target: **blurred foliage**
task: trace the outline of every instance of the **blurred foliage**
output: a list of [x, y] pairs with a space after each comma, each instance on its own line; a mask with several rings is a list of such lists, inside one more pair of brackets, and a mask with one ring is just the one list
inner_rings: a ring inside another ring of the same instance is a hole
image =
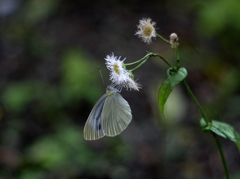
[[[30, 174], [24, 170], [19, 174], [23, 178], [31, 177], [36, 179], [40, 174], [40, 178], [59, 177], [68, 177], [75, 176], [78, 174], [83, 172], [85, 167], [87, 167], [92, 161], [96, 157], [91, 149], [84, 145], [84, 141], [80, 137], [80, 129], [74, 126], [65, 125], [59, 126], [58, 124], [58, 128], [54, 134], [49, 134], [48, 136], [40, 138], [30, 146], [28, 148], [26, 151], [25, 160], [29, 162], [32, 167], [37, 166], [41, 166], [40, 168], [36, 167], [35, 172], [28, 176]], [[49, 172], [46, 172], [46, 168], [49, 171], [54, 171], [50, 175]]]
[[28, 0], [30, 1], [25, 1], [21, 10], [22, 15], [24, 19], [24, 22], [29, 25], [34, 25], [38, 23], [52, 14], [54, 14], [54, 10], [56, 10], [58, 6], [59, 2], [59, 0], [47, 0], [43, 1], [35, 0]]
[[[37, 141], [33, 143], [26, 149], [25, 154], [25, 166], [31, 166], [32, 172], [29, 168], [23, 169], [19, 174], [19, 178], [69, 178], [79, 176], [91, 177], [112, 175], [112, 173], [108, 173], [108, 167], [110, 167], [110, 162], [103, 158], [108, 153], [98, 153], [89, 147], [83, 139], [80, 128], [69, 124], [58, 124], [55, 132], [44, 137], [40, 137]], [[131, 153], [130, 149], [126, 147], [122, 148], [123, 144], [118, 139], [118, 143], [111, 147], [111, 144], [108, 144], [109, 148], [115, 154], [110, 156], [114, 159], [120, 161], [125, 159], [129, 157], [124, 155], [124, 153]], [[118, 170], [122, 170], [120, 166], [120, 168], [116, 168], [111, 172], [118, 172]], [[98, 173], [92, 173], [89, 171], [95, 171]], [[119, 176], [125, 175], [124, 173]]]
[[19, 83], [9, 84], [3, 94], [2, 97], [3, 103], [6, 105], [4, 105], [9, 112], [10, 110], [13, 114], [17, 113], [15, 114], [21, 113], [23, 109], [25, 109], [27, 104], [32, 100], [33, 100], [34, 91], [35, 90], [31, 89], [31, 83], [27, 83], [29, 82], [25, 83]]
[[[239, 15], [238, 8], [240, 4], [239, 0], [231, 0], [227, 1], [221, 0], [214, 0], [204, 5], [204, 9], [199, 13], [200, 17], [199, 27], [201, 24], [201, 28], [206, 34], [215, 36], [223, 31], [227, 28], [235, 28], [239, 30], [240, 28]], [[222, 38], [225, 39], [227, 38]]]
[[[94, 82], [95, 77], [93, 71], [96, 71], [97, 68], [93, 69], [91, 63], [88, 58], [85, 57], [78, 51], [69, 50], [63, 58], [62, 63], [62, 78], [60, 84], [55, 86], [39, 81], [27, 81], [10, 84], [5, 89], [2, 94], [4, 106], [8, 109], [6, 110], [13, 113], [11, 114], [18, 114], [27, 108], [27, 107], [31, 101], [37, 101], [38, 105], [42, 110], [46, 111], [54, 109], [59, 110], [66, 105], [70, 105], [70, 103], [75, 103], [83, 99], [86, 99], [93, 103], [97, 97], [101, 94]], [[89, 88], [90, 84], [92, 88]]]
[[69, 51], [64, 55], [62, 64], [61, 68], [62, 74], [62, 85], [61, 89], [62, 89], [62, 97], [70, 103], [74, 101], [75, 100], [77, 100], [85, 98], [95, 103], [95, 99], [101, 94], [96, 92], [97, 86], [94, 80], [98, 74], [97, 72], [96, 74], [97, 68], [97, 64], [93, 65], [93, 61], [92, 61], [79, 52], [79, 50], [73, 50]]
[[[240, 64], [239, 45], [239, 37], [240, 19], [238, 8], [240, 4], [239, 0], [187, 1], [182, 2], [173, 0], [157, 1], [97, 1], [57, 0], [0, 0], [0, 83], [1, 87], [0, 114], [0, 178], [41, 179], [69, 178], [74, 179], [81, 178], [107, 178], [111, 179], [146, 178], [198, 179], [223, 178], [223, 170], [216, 147], [209, 135], [202, 133], [198, 120], [200, 116], [199, 112], [180, 84], [175, 90], [166, 104], [166, 113], [167, 119], [160, 118], [157, 106], [157, 90], [162, 82], [166, 77], [166, 66], [154, 59], [145, 64], [142, 71], [136, 71], [135, 77], [143, 85], [140, 92], [123, 91], [122, 95], [131, 105], [133, 120], [127, 129], [119, 136], [112, 138], [105, 137], [96, 141], [84, 141], [82, 135], [84, 124], [94, 104], [105, 91], [97, 67], [101, 66], [104, 79], [108, 76], [104, 64], [104, 57], [112, 52], [118, 56], [127, 57], [128, 62], [139, 59], [148, 51], [153, 51], [161, 54], [168, 59], [173, 59], [174, 55], [172, 49], [157, 39], [148, 47], [133, 35], [136, 30], [136, 24], [142, 17], [151, 17], [157, 24], [157, 31], [167, 38], [171, 32], [176, 32], [180, 39], [179, 53], [182, 66], [186, 67], [188, 74], [186, 80], [206, 111], [207, 115], [211, 118], [231, 124], [236, 130], [240, 131], [239, 113], [240, 97], [239, 68]], [[221, 140], [231, 175], [233, 179], [239, 178], [239, 152], [235, 146], [223, 139]], [[177, 100], [172, 99], [175, 95]], [[149, 100], [153, 96], [153, 101]]]

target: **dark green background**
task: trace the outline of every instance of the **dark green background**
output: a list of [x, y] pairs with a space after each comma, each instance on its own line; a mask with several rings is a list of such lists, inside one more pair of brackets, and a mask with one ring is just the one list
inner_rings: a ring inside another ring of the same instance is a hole
[[[102, 70], [103, 76], [107, 84], [109, 73], [105, 66], [104, 58], [113, 52], [117, 56], [125, 57], [127, 63], [136, 61], [143, 57], [147, 51], [157, 52], [174, 63], [174, 52], [169, 45], [159, 39], [153, 40], [152, 44], [146, 45], [135, 34], [140, 19], [150, 17], [156, 22], [157, 32], [166, 38], [173, 32], [178, 34], [180, 41], [179, 51], [181, 63], [188, 71], [189, 75], [186, 79], [190, 87], [203, 106], [209, 119], [213, 119], [229, 123], [234, 126], [236, 130], [240, 132], [240, 79], [240, 55], [239, 51], [240, 43], [240, 17], [239, 13], [240, 1], [236, 0], [217, 0], [209, 1], [205, 0], [183, 1], [172, 0], [154, 1], [114, 0], [108, 1], [56, 0], [0, 0], [0, 161], [0, 179], [35, 179], [77, 179], [102, 178], [113, 179], [203, 179], [224, 178], [224, 173], [219, 155], [214, 140], [210, 134], [202, 132], [199, 123], [201, 117], [197, 108], [182, 85], [178, 86], [170, 96], [166, 108], [166, 120], [161, 115], [158, 108], [157, 93], [160, 85], [166, 76], [167, 67], [159, 58], [152, 58], [135, 73], [135, 78], [141, 83], [142, 88], [139, 92], [123, 90], [121, 94], [129, 103], [132, 109], [133, 119], [127, 129], [119, 136], [112, 138], [106, 137], [96, 141], [84, 141], [83, 136], [83, 128], [87, 118], [94, 104], [105, 91], [105, 87], [98, 72], [98, 65]], [[232, 179], [240, 179], [240, 157], [238, 149], [231, 141], [220, 138]]]

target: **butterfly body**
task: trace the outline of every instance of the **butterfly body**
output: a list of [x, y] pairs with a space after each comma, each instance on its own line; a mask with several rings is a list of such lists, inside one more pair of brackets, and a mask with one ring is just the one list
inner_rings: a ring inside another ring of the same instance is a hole
[[84, 128], [84, 138], [87, 140], [95, 140], [101, 138], [106, 135], [112, 137], [117, 135], [121, 133], [128, 125], [131, 122], [132, 118], [131, 109], [128, 103], [118, 92], [118, 90], [110, 86], [108, 86], [106, 90], [106, 93], [97, 101], [92, 110], [88, 118]]

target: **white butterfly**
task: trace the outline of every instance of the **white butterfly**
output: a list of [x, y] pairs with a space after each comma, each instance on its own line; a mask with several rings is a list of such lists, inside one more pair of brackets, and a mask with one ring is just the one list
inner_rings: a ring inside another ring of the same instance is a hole
[[128, 103], [118, 92], [118, 90], [110, 86], [109, 85], [106, 89], [106, 93], [97, 101], [92, 110], [86, 122], [84, 129], [84, 139], [87, 140], [95, 140], [101, 138], [106, 135], [106, 136], [110, 136], [112, 137], [117, 135], [121, 133], [128, 125], [131, 121], [132, 120], [132, 116], [130, 107]]

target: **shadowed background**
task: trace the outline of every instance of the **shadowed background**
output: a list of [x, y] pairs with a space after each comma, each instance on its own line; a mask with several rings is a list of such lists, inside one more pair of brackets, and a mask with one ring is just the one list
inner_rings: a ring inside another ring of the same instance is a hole
[[[137, 29], [137, 25], [140, 19], [150, 17], [156, 24], [157, 32], [166, 38], [173, 32], [177, 33], [180, 41], [179, 52], [181, 65], [187, 68], [189, 75], [186, 79], [197, 98], [203, 106], [209, 119], [214, 119], [232, 124], [240, 133], [240, 80], [240, 55], [239, 50], [240, 40], [240, 18], [239, 13], [240, 1], [234, 0], [224, 1], [218, 0], [210, 1], [177, 1], [173, 0], [155, 1], [103, 1], [53, 0], [0, 0], [0, 161], [0, 179], [12, 178], [27, 179], [82, 179], [86, 178], [131, 179], [153, 179], [157, 178], [166, 179], [201, 179], [224, 178], [223, 169], [217, 148], [211, 135], [207, 133], [203, 133], [199, 124], [200, 113], [182, 85], [175, 88], [167, 103], [166, 110], [166, 120], [161, 115], [158, 108], [157, 92], [162, 82], [166, 77], [167, 66], [159, 58], [150, 58], [135, 74], [135, 78], [141, 83], [142, 88], [139, 92], [123, 90], [121, 94], [129, 103], [132, 109], [133, 119], [127, 129], [120, 135], [113, 138], [105, 137], [96, 141], [84, 141], [83, 136], [83, 127], [94, 104], [105, 92], [105, 88], [98, 71], [98, 66], [101, 67], [104, 78], [107, 84], [109, 73], [106, 68], [104, 58], [113, 52], [117, 56], [125, 57], [127, 63], [136, 61], [143, 57], [147, 51], [157, 52], [174, 63], [174, 52], [169, 45], [158, 39], [153, 40], [153, 44], [147, 45], [134, 35]], [[235, 144], [225, 139], [220, 139], [232, 179], [240, 179], [240, 159], [239, 152]]]

